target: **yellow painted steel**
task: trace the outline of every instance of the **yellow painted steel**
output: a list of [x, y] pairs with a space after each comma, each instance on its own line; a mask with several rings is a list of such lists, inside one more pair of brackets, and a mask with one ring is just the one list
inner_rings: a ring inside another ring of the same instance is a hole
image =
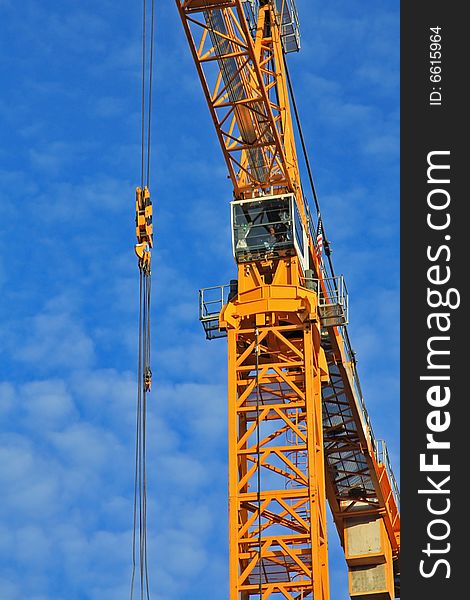
[[145, 187], [144, 188], [136, 187], [136, 232], [137, 242], [135, 246], [135, 251], [139, 261], [139, 267], [150, 273], [151, 248], [153, 247], [152, 201], [151, 203], [149, 188]]
[[[306, 286], [304, 269], [300, 258], [295, 256], [238, 264], [238, 293], [220, 312], [219, 326], [228, 333], [228, 403], [230, 600], [287, 598], [293, 600], [329, 600], [325, 502], [327, 498], [343, 547], [349, 530], [354, 534], [354, 518], [380, 523], [384, 548], [379, 554], [360, 556], [360, 561], [348, 556], [352, 598], [395, 598], [393, 572], [399, 561], [400, 523], [398, 506], [385, 465], [379, 462], [370, 425], [365, 418], [355, 383], [355, 373], [340, 330], [335, 326], [321, 327], [317, 294]], [[288, 193], [294, 194], [303, 228], [308, 234], [308, 263], [324, 293], [327, 289], [324, 273], [310, 229], [300, 179], [286, 79], [281, 36], [281, 18], [275, 1], [262, 2], [255, 32], [249, 30], [242, 0], [175, 0], [228, 169], [236, 200]], [[387, 589], [361, 596], [357, 590], [358, 568], [374, 568], [380, 562], [386, 563]], [[345, 483], [356, 477], [366, 479], [369, 487], [352, 486], [345, 492]], [[341, 418], [341, 436], [332, 420]]]
[[271, 597], [328, 599], [326, 511], [322, 433], [320, 368], [318, 363], [320, 340], [318, 320], [302, 322], [296, 313], [287, 313], [291, 323], [286, 324], [286, 311], [269, 311], [269, 326], [254, 328], [253, 316], [243, 319], [239, 327], [228, 331], [229, 367], [229, 512], [230, 534], [230, 598]]
[[[220, 315], [220, 325], [228, 330], [229, 495], [230, 551], [230, 599], [246, 600], [252, 597], [329, 600], [326, 512], [321, 395], [321, 382], [328, 377], [325, 355], [320, 345], [321, 338], [317, 294], [301, 285], [302, 275], [298, 257], [264, 262], [261, 273], [259, 264], [239, 265], [239, 293], [236, 300], [227, 304]], [[262, 283], [268, 272], [271, 284]]]

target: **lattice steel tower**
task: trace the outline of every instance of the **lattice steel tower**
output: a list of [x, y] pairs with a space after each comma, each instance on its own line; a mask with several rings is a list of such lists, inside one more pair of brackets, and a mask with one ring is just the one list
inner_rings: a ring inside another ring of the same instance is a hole
[[228, 397], [230, 600], [275, 598], [329, 600], [326, 506], [328, 500], [347, 560], [351, 597], [361, 600], [392, 600], [398, 594], [399, 528], [398, 493], [385, 450], [374, 438], [362, 396], [347, 332], [347, 294], [343, 279], [334, 275], [330, 261], [324, 261], [317, 242], [318, 224], [312, 219], [301, 184], [291, 111], [285, 54], [300, 49], [297, 13], [293, 0], [176, 0], [184, 27], [233, 185], [232, 218], [232, 243], [239, 276], [230, 285], [200, 290], [201, 318], [208, 338], [228, 336]]

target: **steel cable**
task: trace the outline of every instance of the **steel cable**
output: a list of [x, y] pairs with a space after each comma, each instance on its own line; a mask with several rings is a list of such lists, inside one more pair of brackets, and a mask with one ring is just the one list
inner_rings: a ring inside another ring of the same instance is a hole
[[148, 104], [148, 114], [147, 123], [148, 127], [147, 136], [147, 180], [146, 184], [148, 188], [150, 184], [150, 160], [151, 138], [152, 97], [153, 85], [153, 62], [154, 40], [155, 2], [152, 0], [151, 5], [151, 14], [150, 37], [150, 46], [149, 69], [149, 81]]
[[[150, 321], [149, 317], [150, 303], [150, 275], [141, 268], [140, 273], [139, 306], [139, 333], [138, 366], [137, 372], [138, 378], [137, 408], [136, 415], [135, 475], [134, 488], [132, 570], [130, 598], [133, 600], [134, 594], [137, 560], [139, 564], [139, 577], [140, 599], [150, 599], [147, 552], [147, 488], [146, 455], [147, 394], [145, 383], [146, 373], [149, 369], [150, 349]], [[137, 552], [137, 527], [139, 531], [139, 540]]]
[[145, 70], [146, 64], [146, 55], [147, 13], [147, 7], [146, 0], [143, 0], [142, 30], [142, 55], [141, 59], [142, 63], [141, 82], [141, 187], [143, 190], [144, 184], [145, 160], [145, 90], [146, 74]]
[[[302, 148], [303, 155], [307, 170], [310, 185], [317, 213], [318, 220], [321, 218], [321, 213], [320, 206], [313, 178], [313, 176], [309, 159], [298, 110], [294, 94], [289, 70], [285, 55], [283, 51], [283, 57], [290, 98], [291, 98], [296, 124]], [[335, 277], [334, 269], [331, 258], [331, 250], [325, 230], [324, 224], [322, 219], [322, 224], [324, 240], [324, 247], [332, 277]]]
[[[150, 364], [150, 313], [151, 281], [150, 262], [139, 261], [140, 280], [139, 285], [139, 317], [137, 383], [135, 463], [134, 485], [133, 522], [132, 549], [132, 567], [130, 599], [133, 600], [136, 586], [136, 574], [138, 562], [140, 600], [150, 600], [147, 549], [147, 473], [146, 464], [147, 442], [146, 438], [147, 420], [147, 393], [150, 388], [151, 375]], [[151, 132], [153, 52], [154, 44], [154, 0], [151, 3], [150, 36], [150, 55], [147, 59], [148, 1], [143, 0], [142, 31], [142, 62], [141, 111], [141, 188], [149, 187], [150, 179], [150, 154]], [[146, 114], [146, 105], [147, 78], [148, 80], [147, 115]], [[139, 539], [137, 543], [137, 528]], [[146, 71], [148, 65], [148, 75]]]

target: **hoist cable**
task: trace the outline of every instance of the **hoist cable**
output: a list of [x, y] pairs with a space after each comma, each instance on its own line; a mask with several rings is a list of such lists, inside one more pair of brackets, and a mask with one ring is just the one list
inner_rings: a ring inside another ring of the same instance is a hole
[[140, 279], [139, 344], [138, 382], [136, 449], [136, 468], [134, 512], [133, 559], [133, 568], [131, 592], [132, 599], [135, 577], [137, 515], [139, 523], [139, 562], [140, 584], [140, 598], [150, 597], [148, 581], [147, 554], [147, 517], [146, 480], [146, 414], [147, 410], [146, 391], [144, 383], [149, 343], [149, 337], [146, 323], [148, 319], [149, 295], [150, 288], [147, 274], [141, 270]]
[[[135, 578], [136, 564], [136, 549], [137, 511], [137, 502], [140, 495], [139, 478], [140, 466], [140, 441], [141, 429], [140, 425], [141, 405], [141, 388], [140, 384], [141, 378], [141, 367], [142, 363], [141, 356], [142, 314], [139, 309], [139, 319], [138, 370], [138, 393], [137, 400], [136, 423], [135, 465], [134, 497], [133, 510], [133, 532], [132, 543], [133, 547], [132, 554], [132, 566], [131, 587], [130, 598], [133, 600], [133, 595]], [[142, 271], [140, 271], [140, 304], [141, 306], [143, 276]]]
[[[290, 98], [291, 98], [296, 124], [302, 148], [303, 155], [307, 170], [310, 185], [319, 220], [321, 217], [321, 212], [312, 172], [300, 119], [294, 94], [288, 66], [284, 52], [282, 52], [283, 58]], [[328, 262], [331, 274], [334, 279], [335, 276], [334, 270], [331, 258], [331, 252], [323, 221], [322, 222], [325, 252]]]
[[148, 104], [148, 116], [147, 123], [148, 127], [147, 134], [147, 188], [150, 184], [150, 161], [151, 139], [151, 127], [152, 105], [153, 72], [153, 62], [154, 40], [154, 21], [155, 11], [154, 7], [156, 3], [152, 0], [151, 5], [151, 15], [150, 38], [150, 47], [149, 70], [149, 81]]
[[287, 62], [284, 51], [282, 53], [288, 86], [293, 108], [302, 148], [308, 174], [310, 184], [317, 212], [320, 216], [320, 208], [315, 186], [312, 172], [309, 160], [302, 128], [301, 126], [300, 119], [294, 94]]
[[[151, 128], [152, 114], [153, 80], [154, 33], [155, 15], [155, 0], [151, 0], [150, 17], [150, 27], [148, 23], [148, 9], [147, 0], [143, 0], [142, 50], [141, 99], [141, 187], [149, 187], [150, 179]], [[147, 34], [150, 33], [150, 40], [147, 44]]]
[[[150, 363], [151, 334], [150, 323], [151, 278], [150, 259], [146, 260], [139, 260], [139, 321], [138, 346], [136, 426], [135, 466], [132, 549], [132, 570], [130, 600], [134, 599], [135, 587], [139, 588], [139, 600], [150, 600], [147, 549], [147, 472], [146, 465], [147, 443], [146, 437], [147, 423], [147, 394], [150, 389], [151, 376]], [[150, 31], [151, 40], [149, 45], [147, 41], [148, 27], [148, 0], [143, 0], [142, 31], [141, 138], [141, 188], [149, 187], [150, 179], [150, 157], [152, 101], [152, 81], [154, 38], [154, 0], [151, 3]], [[139, 585], [136, 581], [137, 563], [139, 572]], [[148, 48], [150, 46], [150, 56], [147, 58]], [[151, 257], [147, 247], [148, 257]], [[139, 540], [137, 543], [137, 528]], [[148, 94], [146, 102], [147, 88]]]
[[[150, 599], [148, 570], [147, 547], [147, 483], [146, 460], [147, 444], [146, 440], [147, 420], [147, 390], [144, 383], [143, 389], [142, 424], [142, 504], [143, 520], [142, 525], [143, 529], [142, 540], [142, 557], [143, 555], [142, 568], [143, 576], [145, 579], [146, 596]], [[151, 278], [150, 274], [144, 273], [144, 328], [143, 332], [144, 350], [144, 362], [143, 379], [141, 376], [141, 382], [147, 378], [150, 367], [150, 306]]]
[[137, 532], [137, 520], [139, 520], [139, 564], [141, 561], [141, 543], [140, 545], [142, 526], [142, 506], [141, 502], [142, 494], [142, 479], [141, 475], [142, 463], [142, 368], [142, 330], [143, 314], [142, 316], [143, 280], [144, 274], [140, 269], [139, 304], [139, 332], [138, 355], [138, 366], [137, 370], [138, 384], [136, 419], [135, 470], [134, 493], [133, 522], [133, 550], [131, 586], [130, 597], [133, 600], [137, 555], [136, 530]]
[[[144, 501], [144, 491], [143, 487], [145, 458], [144, 449], [144, 425], [143, 421], [145, 412], [145, 403], [142, 388], [142, 380], [144, 376], [145, 358], [138, 367], [141, 373], [139, 384], [141, 391], [142, 401], [140, 417], [141, 437], [139, 480], [140, 503], [139, 520], [139, 555], [140, 559], [139, 563], [140, 571], [140, 598], [143, 598], [145, 577], [144, 576], [144, 558], [145, 554], [144, 537], [145, 508]], [[141, 335], [142, 347], [139, 353], [142, 357], [144, 353], [145, 345], [144, 335]], [[141, 334], [145, 334], [145, 310], [143, 310], [142, 321], [143, 328]], [[143, 300], [141, 297], [141, 310], [145, 305], [142, 307]], [[143, 274], [144, 280], [145, 287], [145, 274]]]
[[143, 0], [142, 30], [142, 56], [141, 61], [142, 61], [141, 84], [141, 188], [145, 187], [144, 186], [145, 158], [145, 91], [146, 73], [145, 69], [146, 65], [146, 55], [147, 13], [147, 9], [146, 0]]
[[[150, 298], [150, 276], [141, 269], [140, 273], [139, 316], [138, 382], [136, 430], [135, 469], [133, 531], [133, 550], [131, 588], [130, 599], [134, 598], [135, 576], [137, 564], [137, 554], [139, 561], [139, 582], [141, 600], [150, 598], [147, 555], [147, 494], [146, 489], [147, 485], [146, 462], [146, 434], [147, 392], [145, 388], [145, 375], [150, 355], [150, 339], [149, 320]], [[137, 526], [139, 530], [139, 541], [137, 553]]]

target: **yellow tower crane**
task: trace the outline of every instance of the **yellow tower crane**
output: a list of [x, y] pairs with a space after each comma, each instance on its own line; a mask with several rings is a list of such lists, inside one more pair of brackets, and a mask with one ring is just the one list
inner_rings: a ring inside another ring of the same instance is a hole
[[239, 276], [228, 285], [200, 290], [200, 317], [208, 338], [228, 337], [228, 427], [230, 600], [277, 599], [329, 600], [326, 504], [328, 500], [348, 564], [350, 596], [358, 600], [392, 600], [399, 595], [399, 566], [400, 524], [398, 491], [384, 445], [375, 440], [364, 402], [347, 331], [347, 293], [342, 276], [335, 276], [330, 259], [324, 262], [319, 238], [321, 217], [314, 223], [302, 189], [289, 94], [290, 83], [285, 55], [299, 49], [298, 18], [294, 0], [175, 0], [233, 185], [232, 216], [232, 243]]

